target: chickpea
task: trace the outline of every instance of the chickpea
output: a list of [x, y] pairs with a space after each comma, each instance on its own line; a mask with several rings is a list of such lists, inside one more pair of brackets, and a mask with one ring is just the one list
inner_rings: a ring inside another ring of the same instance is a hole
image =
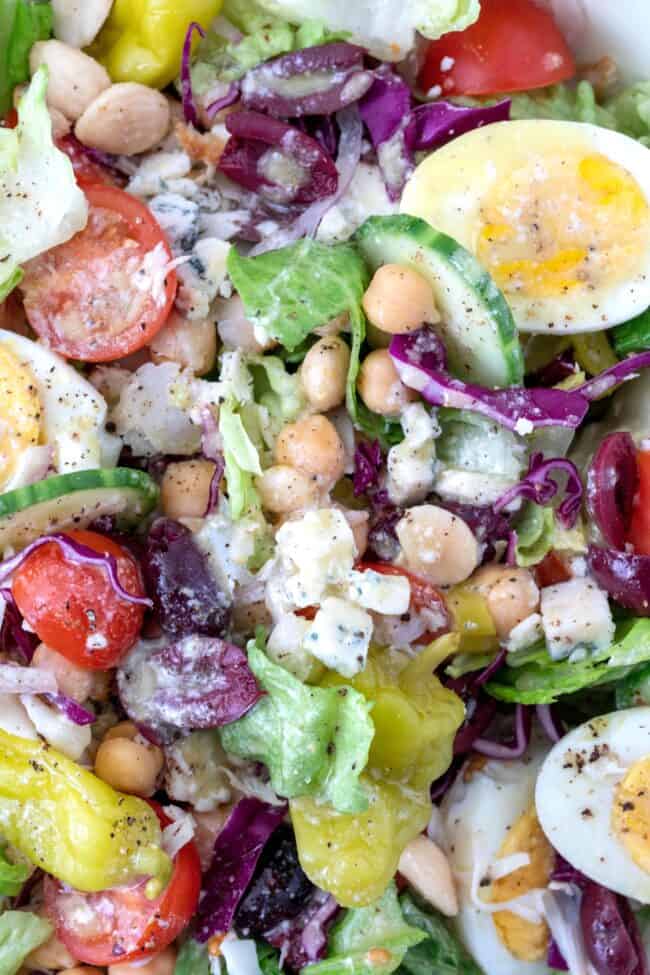
[[164, 755], [161, 749], [154, 745], [134, 740], [137, 729], [131, 722], [123, 722], [109, 731], [100, 745], [95, 758], [95, 774], [104, 781], [119, 791], [148, 798], [153, 793], [164, 764]]
[[[73, 968], [76, 964], [77, 960], [53, 933], [50, 938], [29, 954], [24, 963], [24, 967], [28, 970], [36, 970], [47, 969], [58, 971]], [[39, 911], [40, 914], [44, 916], [44, 911]]]
[[362, 363], [357, 381], [358, 391], [366, 406], [374, 412], [388, 416], [398, 415], [407, 404], [417, 399], [418, 394], [402, 383], [392, 359], [387, 349], [377, 349], [368, 354]]
[[81, 703], [91, 697], [98, 698], [103, 697], [102, 690], [106, 691], [107, 679], [104, 674], [98, 673], [81, 668], [56, 651], [41, 643], [36, 649], [32, 659], [32, 666], [54, 673], [60, 691], [67, 696]]
[[470, 576], [479, 563], [479, 547], [476, 539], [469, 527], [462, 519], [442, 508], [431, 504], [424, 504], [407, 510], [396, 526], [396, 533], [402, 549], [401, 559], [407, 568], [437, 586], [449, 586], [462, 582]]
[[126, 963], [111, 965], [108, 968], [108, 975], [173, 975], [177, 955], [176, 950], [172, 947], [168, 947], [145, 963], [138, 962], [130, 964]]
[[164, 514], [171, 518], [200, 518], [204, 516], [208, 506], [212, 479], [215, 469], [215, 462], [203, 459], [194, 459], [172, 463], [167, 466], [161, 482], [161, 503]]
[[326, 412], [340, 405], [345, 397], [347, 373], [350, 361], [350, 349], [346, 342], [338, 336], [323, 337], [313, 345], [305, 357], [300, 370], [300, 375], [304, 391], [311, 405], [322, 412]]
[[333, 424], [323, 415], [315, 414], [297, 421], [284, 427], [277, 440], [275, 448], [275, 457], [278, 464], [293, 467], [305, 473], [315, 476], [332, 485], [343, 476], [345, 464], [345, 453], [344, 446]]
[[441, 319], [435, 306], [433, 292], [429, 282], [420, 274], [409, 267], [387, 263], [376, 271], [363, 299], [363, 307], [370, 322], [379, 329], [390, 334], [401, 334], [413, 331], [426, 323], [436, 323]]
[[532, 574], [525, 568], [489, 565], [480, 569], [471, 580], [473, 588], [485, 595], [489, 612], [494, 620], [497, 636], [502, 640], [507, 638], [514, 627], [536, 611], [539, 605], [540, 593]]
[[257, 485], [261, 499], [263, 508], [275, 514], [285, 514], [307, 507], [315, 501], [317, 484], [315, 477], [289, 466], [283, 465], [276, 465], [267, 469], [257, 481]]
[[341, 510], [349, 524], [353, 534], [357, 557], [361, 559], [368, 545], [369, 529], [369, 513], [366, 511], [342, 508]]
[[210, 371], [214, 364], [217, 352], [217, 332], [215, 324], [208, 319], [189, 320], [174, 311], [163, 327], [154, 337], [149, 345], [152, 361], [156, 363], [172, 361], [200, 376]]

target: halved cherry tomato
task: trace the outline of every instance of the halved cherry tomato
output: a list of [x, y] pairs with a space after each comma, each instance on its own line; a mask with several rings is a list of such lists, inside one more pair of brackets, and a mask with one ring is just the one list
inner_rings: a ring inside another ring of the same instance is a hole
[[550, 551], [534, 568], [534, 573], [538, 587], [541, 588], [567, 581], [572, 578], [572, 574], [561, 557], [554, 551]]
[[[53, 878], [46, 878], [44, 886], [47, 912], [55, 927], [57, 936], [76, 959], [88, 965], [103, 966], [145, 959], [163, 950], [187, 927], [197, 908], [201, 883], [200, 859], [195, 844], [190, 841], [176, 854], [171, 880], [161, 896], [153, 900], [147, 899], [144, 892], [146, 879], [133, 886], [116, 888], [98, 893], [83, 893], [65, 888]], [[164, 828], [171, 822], [157, 803], [149, 801]]]
[[18, 123], [18, 114], [15, 108], [11, 108], [7, 114], [0, 122], [0, 128], [8, 128], [12, 129], [16, 127]]
[[84, 186], [90, 208], [87, 226], [69, 241], [50, 250], [26, 264], [21, 284], [26, 312], [31, 326], [52, 349], [65, 357], [91, 362], [111, 361], [127, 355], [147, 345], [169, 317], [178, 283], [175, 272], [162, 270], [172, 257], [164, 233], [147, 207], [133, 196], [116, 187], [103, 185]]
[[637, 494], [635, 500], [628, 538], [633, 545], [637, 554], [644, 555], [650, 555], [650, 451], [638, 451], [637, 456], [637, 461], [639, 476], [639, 482]]
[[418, 639], [416, 643], [427, 643], [448, 631], [450, 627], [449, 612], [443, 595], [435, 586], [418, 576], [400, 567], [390, 563], [359, 561], [354, 568], [360, 571], [371, 570], [381, 574], [405, 576], [409, 581], [411, 593], [411, 609], [416, 612], [426, 609], [438, 610], [447, 622], [434, 632], [429, 632]]
[[540, 8], [534, 0], [482, 0], [479, 20], [464, 31], [449, 33], [429, 45], [419, 82], [424, 91], [439, 86], [443, 94], [479, 95], [521, 91], [558, 83], [575, 75], [575, 62], [564, 38], [551, 14]]
[[[29, 625], [44, 643], [82, 668], [102, 670], [115, 666], [136, 641], [142, 626], [144, 611], [142, 606], [125, 600], [113, 589], [107, 571], [100, 566], [80, 564], [66, 558], [58, 544], [53, 542], [37, 549], [27, 557], [13, 575], [12, 592], [19, 610]], [[118, 578], [125, 591], [137, 596], [144, 596], [144, 590], [138, 565], [135, 560], [121, 545], [95, 532], [80, 530], [67, 533], [68, 537], [100, 553], [112, 555], [116, 559]]]
[[68, 156], [72, 164], [77, 182], [82, 188], [98, 184], [115, 185], [115, 181], [107, 169], [91, 160], [85, 151], [83, 146], [73, 135], [69, 134], [56, 139], [56, 146]]

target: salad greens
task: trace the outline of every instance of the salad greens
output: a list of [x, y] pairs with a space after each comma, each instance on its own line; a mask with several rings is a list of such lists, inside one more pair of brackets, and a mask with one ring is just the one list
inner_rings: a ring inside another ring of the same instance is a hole
[[52, 31], [53, 15], [51, 3], [46, 0], [0, 0], [0, 118], [6, 114], [11, 107], [14, 87], [29, 79], [29, 54], [33, 44], [50, 36]]
[[282, 797], [312, 796], [342, 812], [358, 812], [367, 808], [367, 799], [359, 778], [366, 765], [374, 730], [369, 707], [362, 695], [350, 687], [328, 688], [312, 687], [304, 684], [282, 667], [272, 662], [254, 640], [248, 646], [249, 664], [266, 696], [241, 719], [221, 729], [221, 741], [226, 751], [243, 758], [264, 762], [268, 768], [273, 788]]
[[259, 497], [253, 482], [253, 476], [262, 474], [258, 452], [251, 440], [235, 404], [227, 401], [221, 405], [219, 420], [219, 429], [223, 444], [223, 452], [231, 515], [234, 520], [238, 520], [248, 512], [258, 509], [260, 505]]
[[481, 970], [454, 936], [440, 914], [434, 911], [411, 892], [407, 890], [400, 898], [400, 904], [405, 921], [414, 927], [419, 928], [427, 934], [426, 939], [411, 947], [405, 955], [399, 970], [400, 975], [477, 975], [481, 975]]
[[50, 923], [41, 917], [26, 911], [6, 911], [0, 915], [0, 972], [4, 975], [16, 975], [28, 955], [46, 941], [52, 933], [52, 927]]
[[182, 944], [178, 954], [174, 970], [174, 975], [210, 975], [210, 963], [207, 946], [190, 938]]
[[376, 902], [366, 907], [348, 910], [331, 931], [328, 946], [328, 954], [325, 960], [309, 966], [306, 975], [387, 975], [397, 969], [408, 951], [425, 940], [425, 934], [419, 929], [421, 925], [412, 926], [404, 917], [397, 895], [395, 883], [391, 882], [383, 896]]
[[22, 886], [32, 872], [32, 868], [30, 864], [24, 862], [14, 863], [7, 859], [5, 849], [0, 848], [0, 896], [16, 896], [19, 892]]
[[6, 296], [22, 278], [21, 263], [67, 240], [84, 227], [87, 220], [88, 206], [85, 195], [78, 187], [70, 161], [55, 145], [52, 138], [50, 117], [46, 105], [47, 69], [41, 66], [35, 74], [18, 108], [18, 126], [14, 129], [0, 128], [0, 301]]
[[623, 324], [612, 329], [611, 336], [615, 351], [621, 357], [650, 348], [650, 309], [647, 309], [636, 317]]

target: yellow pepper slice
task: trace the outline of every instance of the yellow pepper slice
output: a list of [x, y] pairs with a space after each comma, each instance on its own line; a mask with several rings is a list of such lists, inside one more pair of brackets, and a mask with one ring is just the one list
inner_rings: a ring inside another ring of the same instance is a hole
[[618, 360], [612, 348], [605, 332], [595, 332], [587, 334], [573, 336], [571, 341], [576, 359], [582, 370], [594, 376], [615, 364]]
[[132, 882], [143, 876], [152, 877], [146, 892], [152, 898], [160, 893], [171, 876], [172, 863], [161, 847], [161, 830], [157, 816], [147, 803], [136, 797], [119, 793], [94, 775], [44, 743], [14, 736], [0, 730], [0, 833], [33, 862], [61, 881], [84, 892], [93, 892]]
[[220, 11], [224, 0], [115, 0], [107, 22], [88, 52], [105, 66], [114, 82], [136, 82], [162, 89], [179, 75], [183, 43], [190, 23], [194, 21], [206, 29]]
[[446, 601], [454, 620], [454, 629], [459, 635], [460, 639], [458, 653], [474, 653], [481, 654], [498, 650], [499, 644], [493, 619], [489, 611], [486, 598], [469, 585], [462, 584], [452, 588], [446, 595]]

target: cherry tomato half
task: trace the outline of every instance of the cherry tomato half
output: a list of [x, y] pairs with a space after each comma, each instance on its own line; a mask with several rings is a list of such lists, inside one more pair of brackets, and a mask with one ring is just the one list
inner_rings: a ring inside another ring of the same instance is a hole
[[[26, 264], [21, 285], [26, 313], [31, 326], [52, 349], [65, 357], [90, 362], [110, 361], [127, 355], [147, 345], [169, 317], [177, 287], [177, 279], [174, 270], [167, 271], [163, 280], [156, 280], [165, 264], [171, 260], [171, 253], [163, 231], [147, 207], [134, 197], [117, 187], [96, 184], [83, 187], [90, 206], [87, 226], [69, 241], [46, 252]], [[148, 268], [143, 261], [150, 255]]]
[[59, 149], [66, 154], [71, 161], [77, 182], [82, 187], [98, 184], [114, 185], [114, 180], [107, 169], [90, 159], [82, 144], [73, 136], [73, 135], [69, 134], [56, 139], [56, 144]]
[[481, 95], [520, 91], [552, 85], [575, 75], [575, 64], [569, 48], [552, 15], [538, 6], [533, 0], [482, 0], [480, 18], [466, 30], [447, 34], [429, 45], [419, 82], [424, 91], [439, 86], [443, 94]]
[[409, 581], [411, 593], [411, 610], [416, 612], [426, 609], [436, 610], [448, 622], [434, 632], [428, 632], [415, 642], [420, 643], [427, 643], [448, 631], [450, 627], [449, 613], [443, 595], [435, 586], [418, 576], [398, 566], [389, 563], [361, 561], [356, 564], [355, 568], [360, 571], [371, 570], [381, 574], [405, 576]]
[[572, 578], [572, 574], [565, 562], [558, 553], [554, 551], [550, 551], [533, 569], [537, 585], [540, 589], [552, 585], [567, 581]]
[[[106, 570], [100, 566], [80, 564], [66, 558], [59, 546], [54, 541], [37, 549], [26, 558], [13, 576], [12, 591], [19, 610], [27, 622], [45, 644], [79, 666], [91, 670], [103, 670], [115, 666], [136, 641], [141, 630], [144, 613], [143, 607], [123, 599], [113, 588]], [[103, 554], [111, 554], [116, 558], [118, 579], [127, 592], [137, 596], [145, 595], [138, 565], [133, 557], [119, 544], [95, 532], [80, 530], [67, 533], [70, 538]]]
[[628, 535], [628, 539], [633, 545], [636, 553], [642, 555], [650, 555], [650, 451], [638, 451], [637, 456], [637, 461], [639, 476], [638, 490], [634, 505], [630, 527]]
[[[198, 852], [194, 842], [189, 842], [176, 854], [171, 880], [162, 895], [154, 900], [147, 900], [144, 891], [146, 879], [132, 886], [116, 888], [98, 893], [84, 893], [65, 888], [53, 878], [46, 878], [44, 886], [47, 912], [55, 927], [57, 936], [76, 959], [88, 965], [103, 966], [145, 959], [158, 953], [174, 941], [187, 926], [195, 913], [198, 904], [201, 882], [201, 870]], [[170, 822], [156, 802], [150, 802], [164, 828]]]

